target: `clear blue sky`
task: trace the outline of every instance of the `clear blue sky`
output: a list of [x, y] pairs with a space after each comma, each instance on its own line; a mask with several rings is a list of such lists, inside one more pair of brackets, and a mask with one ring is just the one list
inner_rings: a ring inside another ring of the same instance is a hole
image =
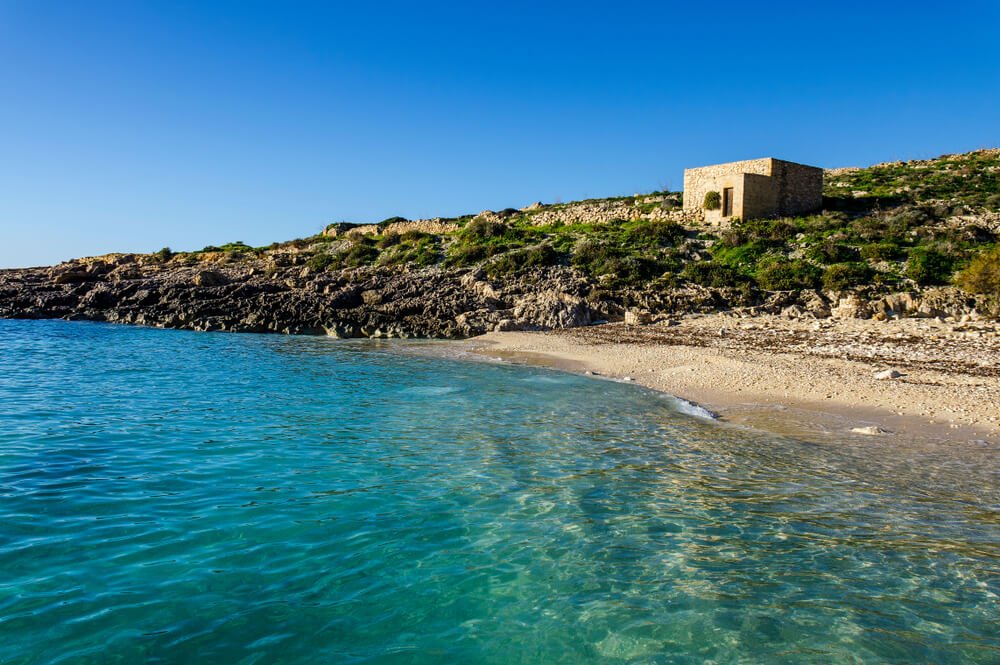
[[329, 221], [453, 215], [531, 203], [681, 187], [684, 166], [771, 155], [826, 167], [925, 157], [1000, 145], [1000, 4], [994, 0], [939, 2], [749, 2], [727, 3], [547, 2], [51, 2], [0, 0], [0, 266], [36, 265], [111, 251], [183, 250], [238, 240], [256, 245], [313, 234]]

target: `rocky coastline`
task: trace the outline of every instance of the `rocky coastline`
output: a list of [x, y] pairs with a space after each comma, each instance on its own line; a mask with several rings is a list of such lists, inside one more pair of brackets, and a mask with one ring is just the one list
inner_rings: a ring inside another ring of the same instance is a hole
[[501, 279], [492, 278], [480, 269], [400, 266], [367, 266], [336, 271], [317, 271], [290, 258], [283, 267], [272, 260], [245, 260], [237, 262], [161, 260], [152, 255], [121, 254], [70, 261], [54, 267], [0, 270], [0, 318], [84, 320], [208, 331], [330, 335], [338, 337], [406, 338], [419, 337], [451, 339], [471, 337], [494, 331], [564, 329], [623, 319], [629, 323], [653, 323], [690, 314], [734, 311], [744, 316], [781, 315], [790, 319], [863, 318], [885, 320], [911, 316], [958, 321], [979, 320], [976, 298], [949, 286], [868, 298], [856, 293], [845, 295], [810, 290], [758, 294], [753, 300], [734, 290], [688, 285], [671, 290], [635, 289], [616, 291], [600, 287], [570, 266], [535, 267]]

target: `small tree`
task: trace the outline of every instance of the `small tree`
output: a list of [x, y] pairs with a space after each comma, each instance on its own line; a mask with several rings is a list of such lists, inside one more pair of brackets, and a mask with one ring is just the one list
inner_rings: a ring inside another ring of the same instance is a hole
[[153, 255], [161, 262], [165, 262], [169, 260], [174, 256], [174, 252], [168, 247], [164, 247]]
[[705, 194], [703, 205], [704, 209], [709, 210], [717, 210], [721, 208], [721, 194], [717, 191], [710, 191]]

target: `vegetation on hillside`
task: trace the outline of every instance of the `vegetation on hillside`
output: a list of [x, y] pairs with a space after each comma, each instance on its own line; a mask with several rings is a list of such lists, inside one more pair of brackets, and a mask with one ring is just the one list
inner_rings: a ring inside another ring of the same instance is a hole
[[[658, 208], [668, 211], [679, 206], [681, 194], [667, 192], [507, 210], [485, 215], [442, 220], [456, 229], [445, 233], [391, 230], [407, 220], [393, 217], [375, 225], [369, 233], [351, 233], [352, 224], [330, 225], [336, 235], [322, 235], [256, 249], [237, 242], [178, 257], [183, 260], [197, 260], [200, 253], [235, 261], [250, 257], [292, 256], [312, 270], [334, 270], [361, 266], [478, 267], [495, 278], [532, 268], [555, 265], [573, 266], [601, 285], [617, 288], [667, 289], [688, 283], [747, 292], [822, 289], [841, 292], [862, 287], [878, 292], [955, 283], [972, 292], [998, 295], [1000, 204], [1000, 151], [992, 150], [917, 162], [887, 164], [827, 173], [823, 213], [795, 218], [736, 221], [731, 228], [716, 232], [682, 226], [676, 222], [642, 218]], [[599, 223], [545, 223], [545, 214], [587, 205], [627, 211], [628, 215]]]

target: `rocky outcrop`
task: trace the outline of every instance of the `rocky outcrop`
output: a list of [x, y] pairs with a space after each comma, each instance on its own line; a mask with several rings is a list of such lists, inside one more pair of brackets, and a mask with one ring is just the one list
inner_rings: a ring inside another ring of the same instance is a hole
[[526, 269], [498, 279], [477, 268], [366, 267], [334, 271], [313, 270], [299, 256], [276, 253], [263, 258], [243, 258], [228, 263], [210, 253], [197, 260], [178, 258], [164, 263], [151, 256], [113, 255], [72, 261], [50, 268], [0, 270], [0, 318], [67, 318], [208, 331], [269, 332], [293, 334], [327, 334], [340, 337], [468, 337], [495, 330], [538, 330], [586, 326], [598, 321], [628, 318], [629, 324], [642, 325], [688, 314], [735, 310], [743, 315], [781, 315], [789, 319], [890, 319], [922, 317], [968, 321], [981, 317], [981, 302], [955, 288], [945, 287], [887, 295], [861, 292], [842, 294], [809, 290], [766, 293], [747, 289], [715, 289], [684, 283], [668, 289], [612, 289], [598, 286], [569, 266]]
[[606, 316], [606, 302], [588, 296], [590, 289], [586, 281], [569, 268], [541, 268], [497, 283], [478, 270], [431, 268], [426, 269], [373, 267], [320, 273], [299, 265], [281, 267], [252, 260], [230, 265], [187, 265], [176, 262], [159, 263], [145, 256], [110, 259], [73, 261], [49, 269], [0, 270], [0, 317], [80, 319], [198, 330], [326, 334], [342, 337], [466, 337], [497, 329], [543, 329], [584, 325]]

